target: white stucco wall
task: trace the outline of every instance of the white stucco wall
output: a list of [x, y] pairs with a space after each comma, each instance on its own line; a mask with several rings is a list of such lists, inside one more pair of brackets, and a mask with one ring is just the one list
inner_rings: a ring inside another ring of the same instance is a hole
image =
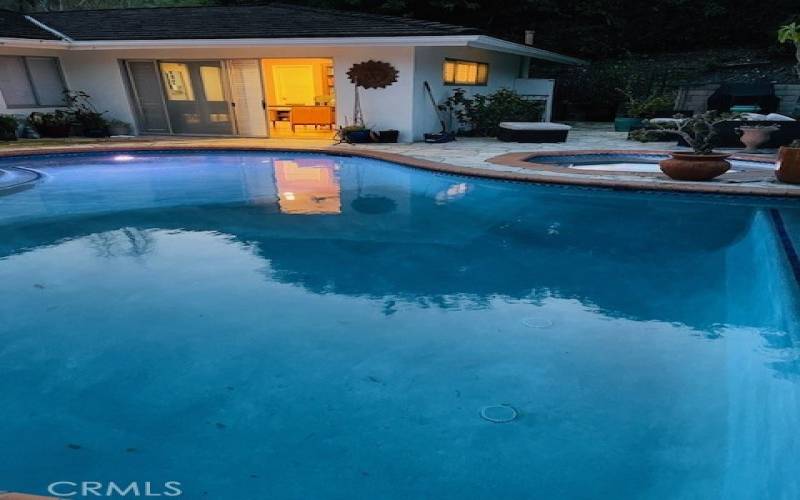
[[[488, 94], [500, 88], [513, 88], [515, 79], [519, 76], [523, 58], [519, 56], [468, 47], [415, 47], [414, 52], [414, 66], [415, 70], [413, 103], [414, 115], [413, 119], [414, 125], [413, 134], [414, 140], [421, 140], [425, 132], [438, 132], [441, 127], [429, 99], [424, 90], [423, 82], [428, 81], [437, 104], [451, 95], [454, 88], [463, 88], [470, 93]], [[459, 59], [489, 63], [489, 76], [487, 86], [462, 86], [443, 85], [443, 63], [446, 58]]]
[[195, 49], [162, 49], [70, 51], [62, 53], [62, 64], [73, 89], [85, 91], [91, 95], [98, 109], [107, 110], [109, 116], [133, 123], [134, 118], [119, 62], [125, 59], [221, 59], [254, 58], [328, 57], [333, 59], [337, 100], [337, 123], [352, 122], [354, 95], [353, 86], [349, 81], [346, 74], [352, 64], [372, 59], [390, 62], [399, 72], [398, 81], [385, 89], [369, 90], [359, 89], [363, 113], [367, 124], [377, 129], [396, 129], [400, 131], [400, 141], [410, 141], [412, 136], [412, 108], [407, 104], [411, 101], [413, 78], [413, 47], [266, 47], [261, 48]]
[[[512, 88], [518, 75], [523, 57], [468, 47], [366, 47], [274, 46], [269, 47], [193, 48], [189, 49], [53, 50], [0, 48], [0, 54], [23, 55], [50, 55], [59, 57], [69, 90], [82, 90], [89, 94], [98, 110], [107, 111], [107, 116], [135, 124], [135, 118], [120, 61], [127, 59], [207, 59], [324, 57], [333, 58], [337, 99], [337, 124], [352, 123], [354, 92], [346, 73], [353, 64], [371, 59], [389, 62], [399, 71], [398, 81], [384, 89], [359, 89], [363, 113], [367, 124], [374, 129], [396, 129], [400, 131], [400, 142], [420, 141], [424, 132], [439, 131], [439, 123], [423, 90], [423, 81], [428, 81], [438, 102], [450, 95], [454, 86], [444, 86], [442, 79], [442, 65], [445, 58], [456, 58], [490, 63], [489, 80], [486, 86], [465, 87], [471, 92], [487, 93], [503, 87]], [[0, 97], [0, 112], [26, 114], [37, 110], [47, 112], [48, 108], [7, 110]]]

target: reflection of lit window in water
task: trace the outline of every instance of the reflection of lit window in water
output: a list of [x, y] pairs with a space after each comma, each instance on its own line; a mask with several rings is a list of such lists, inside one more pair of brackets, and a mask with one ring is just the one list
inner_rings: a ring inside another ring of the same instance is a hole
[[273, 163], [278, 194], [280, 211], [287, 214], [341, 214], [340, 184], [336, 174], [336, 166], [335, 161], [328, 159], [299, 159], [297, 160], [275, 160]]
[[436, 204], [443, 204], [462, 198], [469, 190], [469, 185], [465, 183], [460, 183], [458, 184], [454, 184], [450, 186], [445, 190], [438, 192], [435, 196]]

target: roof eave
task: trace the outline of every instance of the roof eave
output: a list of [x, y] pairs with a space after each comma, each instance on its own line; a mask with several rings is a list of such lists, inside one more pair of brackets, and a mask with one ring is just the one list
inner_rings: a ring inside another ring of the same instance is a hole
[[70, 49], [83, 50], [110, 50], [154, 48], [152, 49], [179, 48], [239, 47], [244, 48], [278, 46], [323, 46], [327, 47], [338, 46], [432, 46], [467, 45], [471, 41], [477, 38], [477, 35], [450, 35], [438, 36], [383, 36], [361, 37], [297, 37], [275, 38], [242, 38], [220, 39], [165, 39], [143, 40], [77, 40], [68, 44]]
[[585, 61], [553, 52], [484, 35], [437, 35], [433, 36], [395, 36], [361, 37], [251, 38], [219, 39], [104, 40], [51, 40], [8, 38], [0, 38], [0, 46], [8, 46], [30, 48], [57, 48], [75, 50], [101, 50], [193, 48], [217, 48], [221, 47], [240, 48], [251, 48], [277, 46], [331, 47], [344, 46], [467, 46], [481, 49], [507, 53], [565, 64], [582, 65], [589, 64]]
[[62, 40], [44, 39], [24, 38], [0, 37], [0, 47], [38, 48], [67, 48], [69, 44]]
[[475, 37], [477, 39], [467, 44], [472, 47], [514, 54], [558, 63], [576, 65], [585, 65], [589, 64], [587, 61], [554, 52], [504, 40], [484, 35], [480, 35]]

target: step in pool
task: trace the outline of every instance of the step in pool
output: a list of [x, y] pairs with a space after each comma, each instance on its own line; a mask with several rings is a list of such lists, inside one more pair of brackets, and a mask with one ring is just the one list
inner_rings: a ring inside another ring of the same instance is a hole
[[28, 183], [34, 182], [41, 178], [42, 175], [32, 170], [18, 167], [4, 167], [0, 169], [0, 192], [7, 189], [17, 188]]

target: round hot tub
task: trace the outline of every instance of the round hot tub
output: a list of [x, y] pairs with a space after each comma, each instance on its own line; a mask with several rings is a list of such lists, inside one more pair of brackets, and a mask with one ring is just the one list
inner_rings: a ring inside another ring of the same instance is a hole
[[[527, 160], [539, 164], [544, 164], [585, 171], [622, 172], [645, 173], [661, 173], [658, 162], [669, 157], [667, 154], [621, 153], [594, 153], [535, 156]], [[731, 159], [732, 167], [730, 173], [752, 170], [774, 170], [774, 162], [737, 159]]]

